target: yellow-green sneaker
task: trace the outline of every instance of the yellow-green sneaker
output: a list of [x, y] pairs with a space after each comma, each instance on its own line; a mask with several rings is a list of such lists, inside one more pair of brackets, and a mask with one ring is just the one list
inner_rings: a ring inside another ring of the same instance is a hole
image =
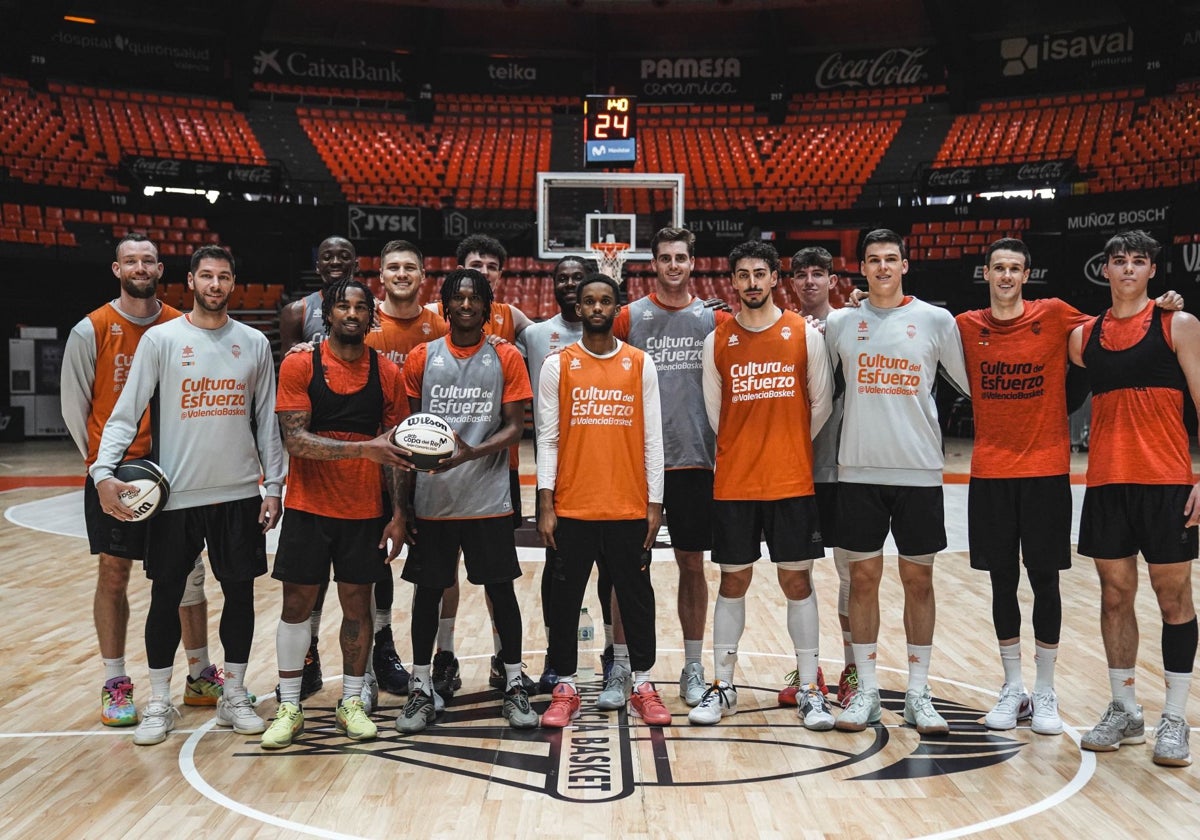
[[223, 695], [224, 676], [222, 671], [214, 665], [209, 665], [195, 680], [188, 675], [184, 692], [184, 704], [191, 706], [216, 706]]
[[290, 746], [296, 736], [303, 732], [304, 724], [303, 710], [299, 705], [285, 702], [279, 705], [276, 716], [261, 738], [261, 748], [266, 749], [281, 749]]
[[342, 698], [337, 707], [335, 719], [335, 731], [345, 735], [351, 739], [360, 741], [374, 739], [377, 734], [377, 726], [369, 717], [364, 707], [361, 697]]

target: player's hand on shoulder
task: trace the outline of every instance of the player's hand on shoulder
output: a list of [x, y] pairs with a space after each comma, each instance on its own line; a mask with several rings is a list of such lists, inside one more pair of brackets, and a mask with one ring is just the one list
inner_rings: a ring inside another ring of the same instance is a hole
[[311, 342], [299, 342], [291, 347], [285, 354], [285, 356], [289, 356], [295, 353], [301, 352], [306, 353], [311, 353], [314, 348], [314, 344]]
[[703, 299], [702, 302], [704, 307], [719, 311], [723, 311], [731, 313], [733, 312], [732, 308], [728, 302], [721, 298], [711, 298], [709, 299]]
[[1168, 290], [1154, 300], [1157, 307], [1169, 311], [1178, 311], [1184, 309], [1184, 299], [1181, 294], [1173, 290]]
[[488, 344], [492, 346], [497, 346], [510, 343], [506, 339], [501, 336], [490, 334], [485, 334], [484, 337]]
[[856, 287], [855, 286], [845, 300], [845, 307], [854, 308], [859, 308], [862, 301], [869, 297], [869, 291]]

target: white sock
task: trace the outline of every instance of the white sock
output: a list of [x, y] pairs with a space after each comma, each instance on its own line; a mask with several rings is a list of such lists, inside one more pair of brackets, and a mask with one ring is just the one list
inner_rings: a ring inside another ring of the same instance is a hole
[[1117, 669], [1109, 668], [1108, 671], [1113, 700], [1119, 702], [1124, 710], [1131, 714], [1135, 714], [1137, 707], [1135, 692], [1135, 668]]
[[879, 686], [877, 681], [876, 664], [877, 643], [861, 644], [855, 643], [852, 648], [858, 675], [860, 689], [864, 690], [871, 689], [878, 690]]
[[504, 663], [504, 667], [506, 679], [506, 690], [522, 685], [522, 663], [519, 662], [514, 664]]
[[118, 658], [108, 659], [102, 659], [105, 675], [105, 682], [118, 677], [127, 676], [125, 659], [123, 656]]
[[432, 696], [433, 691], [432, 687], [431, 668], [431, 664], [421, 665], [413, 664], [411, 683], [416, 690], [422, 691], [428, 696]]
[[171, 683], [173, 667], [168, 667], [159, 669], [150, 668], [149, 672], [151, 687], [151, 699], [170, 703], [171, 695]]
[[1021, 672], [1021, 642], [1017, 642], [1009, 645], [999, 644], [1000, 657], [1004, 673], [1004, 683], [1023, 689], [1024, 685]]
[[745, 626], [745, 598], [727, 598], [718, 594], [714, 609], [714, 658], [715, 662], [714, 677], [733, 685], [733, 676], [737, 658], [737, 648]]
[[280, 703], [290, 703], [299, 706], [302, 682], [303, 678], [302, 676], [295, 677], [279, 677], [280, 697]]
[[633, 673], [633, 690], [635, 691], [642, 685], [651, 681], [649, 672], [641, 671]]
[[577, 694], [576, 683], [576, 677], [573, 673], [572, 675], [559, 677], [558, 685], [569, 685]]
[[456, 617], [439, 618], [436, 646], [439, 651], [443, 650], [453, 652], [455, 649], [455, 625]]
[[787, 622], [788, 632], [796, 654], [799, 683], [803, 687], [816, 683], [819, 651], [819, 615], [815, 593], [811, 593], [807, 598], [800, 600], [787, 599]]
[[223, 690], [223, 696], [230, 699], [245, 696], [248, 692], [244, 685], [245, 675], [248, 667], [248, 663], [234, 663], [226, 662], [224, 667], [225, 671], [225, 678]]
[[203, 671], [211, 664], [207, 645], [193, 650], [185, 649], [185, 653], [188, 665], [189, 675], [193, 680], [199, 678]]
[[932, 649], [932, 645], [919, 645], [907, 644], [909, 667], [907, 690], [919, 692], [923, 691], [928, 681], [929, 666]]
[[847, 666], [854, 665], [856, 661], [854, 655], [851, 637], [851, 632], [843, 629], [842, 634], [843, 647], [844, 665]]
[[1049, 648], [1035, 643], [1035, 661], [1036, 671], [1034, 691], [1052, 690], [1054, 685], [1054, 678], [1058, 647]]
[[615, 645], [613, 624], [607, 623], [603, 625], [605, 648]]
[[310, 615], [311, 638], [315, 639], [319, 638], [320, 632], [320, 627], [322, 612], [321, 610], [313, 610]]
[[1186, 705], [1192, 679], [1192, 673], [1169, 672], [1164, 672], [1166, 693], [1163, 711], [1163, 715], [1171, 714], [1186, 719]]
[[376, 609], [374, 612], [374, 619], [373, 624], [374, 632], [377, 633], [381, 630], [391, 625], [391, 609]]
[[684, 642], [685, 666], [701, 663], [703, 640], [685, 640]]
[[623, 666], [625, 670], [631, 670], [628, 648], [627, 644], [618, 644], [613, 645], [613, 658], [614, 666], [619, 665]]
[[343, 674], [342, 680], [343, 691], [342, 698], [344, 700], [355, 697], [360, 697], [364, 686], [365, 677]]

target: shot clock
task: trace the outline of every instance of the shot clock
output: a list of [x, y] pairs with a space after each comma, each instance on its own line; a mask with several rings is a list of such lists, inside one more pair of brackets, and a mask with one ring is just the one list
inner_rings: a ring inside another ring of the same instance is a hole
[[609, 167], [632, 166], [636, 161], [637, 153], [636, 130], [636, 97], [620, 95], [586, 95], [584, 103], [584, 139], [586, 167]]

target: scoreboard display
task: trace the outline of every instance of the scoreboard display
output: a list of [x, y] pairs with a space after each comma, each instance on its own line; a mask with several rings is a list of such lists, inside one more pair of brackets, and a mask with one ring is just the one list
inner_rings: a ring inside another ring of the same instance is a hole
[[587, 95], [584, 102], [584, 146], [586, 167], [632, 167], [637, 160], [636, 122], [636, 97], [619, 95]]

